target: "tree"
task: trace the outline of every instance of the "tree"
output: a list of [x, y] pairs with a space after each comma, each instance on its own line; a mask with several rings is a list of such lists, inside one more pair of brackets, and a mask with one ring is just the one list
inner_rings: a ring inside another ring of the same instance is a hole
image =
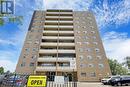
[[123, 65], [124, 65], [129, 68], [127, 69], [130, 69], [130, 57], [128, 56], [125, 58], [124, 59]]
[[3, 74], [4, 72], [4, 68], [2, 67], [0, 67], [0, 74]]
[[109, 59], [109, 64], [111, 71], [112, 75], [124, 75], [128, 74], [128, 70], [124, 67], [121, 65], [123, 64], [121, 64], [116, 60]]

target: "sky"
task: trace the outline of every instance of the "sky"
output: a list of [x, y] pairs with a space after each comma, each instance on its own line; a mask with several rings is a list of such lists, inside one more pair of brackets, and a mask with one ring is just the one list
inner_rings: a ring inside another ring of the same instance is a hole
[[34, 10], [38, 10], [55, 9], [71, 9], [75, 11], [92, 11], [95, 16], [97, 24], [100, 34], [105, 50], [107, 57], [113, 59], [117, 59], [121, 63], [126, 56], [130, 56], [130, 0], [15, 0], [15, 16], [23, 16], [22, 25], [20, 25], [17, 23], [11, 23], [7, 21], [5, 23], [3, 26], [0, 26], [0, 66], [3, 66], [5, 69], [5, 71], [9, 70], [13, 72], [14, 71], [19, 57], [21, 52], [22, 47], [24, 43], [25, 38], [27, 33], [28, 27]]

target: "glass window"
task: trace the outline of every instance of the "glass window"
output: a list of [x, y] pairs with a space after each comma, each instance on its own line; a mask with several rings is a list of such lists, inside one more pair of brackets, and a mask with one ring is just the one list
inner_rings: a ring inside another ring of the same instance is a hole
[[101, 56], [97, 56], [97, 59], [101, 60], [103, 58]]
[[96, 31], [92, 31], [90, 32], [94, 34], [95, 32]]
[[91, 50], [91, 48], [86, 48], [86, 51], [90, 52]]
[[94, 67], [94, 65], [92, 64], [88, 64], [88, 67]]
[[29, 48], [25, 48], [25, 51], [28, 52], [29, 52], [30, 49]]
[[24, 67], [26, 63], [24, 62], [22, 62], [21, 65], [21, 67]]
[[98, 64], [99, 68], [103, 68], [105, 66], [102, 64]]
[[83, 43], [89, 45], [89, 42], [85, 42]]
[[82, 77], [86, 77], [86, 73], [85, 72], [81, 72], [81, 75]]
[[95, 48], [95, 51], [97, 52], [101, 51], [97, 48]]
[[32, 59], [34, 59], [38, 56], [34, 55], [33, 54]]
[[83, 56], [81, 55], [79, 56], [80, 60], [83, 60]]
[[91, 37], [95, 40], [96, 38], [96, 36]]
[[96, 73], [95, 72], [91, 72], [93, 73], [90, 73], [91, 78], [92, 77], [96, 77]]
[[95, 45], [99, 44], [97, 42], [93, 42], [94, 46]]
[[33, 67], [34, 65], [34, 63], [32, 61], [30, 64], [30, 67]]
[[86, 57], [90, 60], [92, 60], [92, 56], [91, 57], [90, 55]]
[[86, 34], [87, 32], [88, 31], [84, 31], [82, 32]]
[[81, 48], [78, 49], [80, 50], [78, 51], [83, 52], [83, 49]]
[[80, 66], [81, 68], [86, 67], [86, 64], [80, 64]]

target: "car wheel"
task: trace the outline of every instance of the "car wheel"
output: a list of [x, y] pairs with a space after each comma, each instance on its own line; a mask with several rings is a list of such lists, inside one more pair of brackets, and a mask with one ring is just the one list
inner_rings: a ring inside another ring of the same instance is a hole
[[117, 86], [121, 86], [123, 85], [119, 82], [118, 81]]

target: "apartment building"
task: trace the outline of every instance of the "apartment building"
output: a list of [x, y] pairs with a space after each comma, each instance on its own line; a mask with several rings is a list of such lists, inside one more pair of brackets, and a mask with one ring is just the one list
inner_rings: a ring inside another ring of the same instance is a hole
[[86, 11], [82, 11], [62, 10], [56, 10], [48, 9], [50, 10], [42, 11], [34, 11], [32, 18], [24, 44], [15, 72], [17, 73], [26, 74], [30, 74], [47, 75], [49, 79], [49, 80], [53, 81], [55, 76], [64, 76], [64, 77], [69, 79], [69, 81], [75, 80], [78, 81], [98, 81], [102, 78], [106, 76], [111, 75], [111, 73], [103, 46], [98, 30], [95, 19], [94, 15], [90, 12]]

